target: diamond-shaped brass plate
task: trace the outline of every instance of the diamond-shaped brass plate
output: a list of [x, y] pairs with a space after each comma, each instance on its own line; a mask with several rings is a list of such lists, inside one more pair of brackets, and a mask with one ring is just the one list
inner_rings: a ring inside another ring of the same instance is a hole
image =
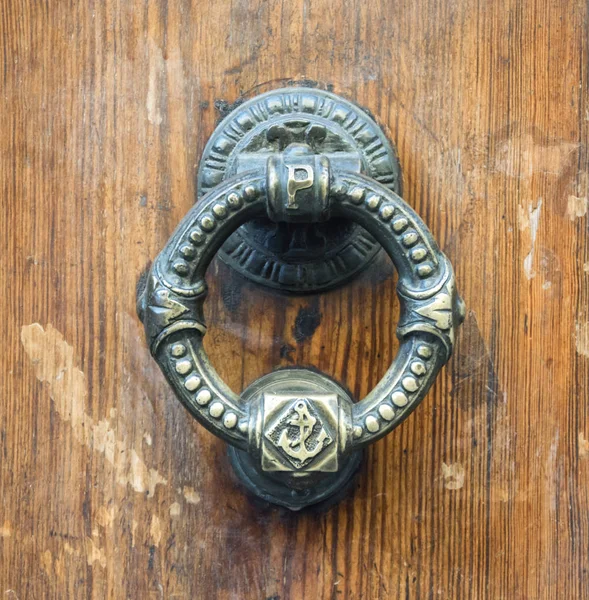
[[262, 469], [266, 471], [310, 471], [335, 472], [338, 468], [338, 398], [336, 394], [298, 395], [286, 395], [264, 394], [264, 407], [262, 461]]

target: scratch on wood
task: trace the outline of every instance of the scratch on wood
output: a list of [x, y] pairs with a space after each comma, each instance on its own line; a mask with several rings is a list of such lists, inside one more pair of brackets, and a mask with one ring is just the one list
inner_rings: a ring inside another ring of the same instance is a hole
[[518, 211], [518, 226], [520, 231], [524, 231], [529, 227], [530, 223], [529, 219], [528, 212], [522, 205], [518, 205], [517, 209]]
[[87, 564], [92, 567], [97, 561], [103, 569], [106, 567], [106, 557], [103, 549], [97, 546], [94, 542], [90, 537], [86, 537], [85, 541], [85, 545]]
[[131, 527], [131, 547], [135, 547], [136, 532], [138, 524], [137, 520], [132, 520]]
[[157, 548], [159, 545], [162, 537], [161, 522], [157, 515], [153, 515], [150, 526], [150, 535], [153, 541], [153, 543]]
[[578, 437], [578, 450], [580, 458], [589, 458], [589, 440], [586, 439], [583, 432], [579, 432]]
[[533, 263], [535, 251], [536, 241], [540, 218], [542, 203], [542, 198], [539, 198], [536, 206], [534, 209], [531, 203], [529, 204], [527, 218], [524, 214], [522, 218], [522, 209], [519, 210], [520, 218], [519, 222], [520, 226], [520, 230], [530, 229], [530, 248], [529, 252], [525, 258], [523, 265], [525, 276], [529, 280], [535, 277], [536, 273], [533, 268]]
[[11, 526], [10, 522], [7, 519], [2, 526], [0, 528], [0, 538], [6, 538], [11, 537], [12, 533]]
[[579, 144], [558, 141], [549, 145], [538, 144], [531, 133], [520, 137], [508, 139], [499, 146], [494, 160], [494, 170], [503, 173], [507, 176], [522, 179], [529, 179], [536, 173], [542, 173], [550, 175], [560, 175], [569, 165], [574, 156], [575, 151], [579, 148]]
[[149, 122], [158, 127], [164, 120], [160, 111], [158, 95], [158, 86], [160, 78], [165, 70], [165, 62], [161, 48], [152, 40], [150, 40], [149, 49], [149, 65], [148, 88], [146, 103], [147, 114]]
[[473, 311], [469, 311], [464, 322], [460, 336], [457, 341], [455, 359], [452, 364], [453, 379], [452, 388], [450, 394], [463, 411], [470, 411], [477, 406], [500, 402], [505, 403], [507, 398], [500, 384], [494, 363], [481, 332], [476, 316]]
[[115, 468], [117, 483], [124, 486], [129, 485], [138, 493], [148, 492], [148, 497], [153, 497], [157, 485], [167, 485], [166, 479], [156, 470], [148, 468], [139, 453], [134, 449], [127, 446], [126, 439], [118, 439], [110, 422], [106, 419], [97, 423], [85, 412], [87, 399], [87, 389], [84, 373], [76, 366], [73, 347], [66, 342], [60, 333], [50, 323], [45, 331], [38, 322], [21, 328], [21, 342], [35, 369], [37, 379], [47, 385], [56, 410], [64, 421], [70, 423], [74, 437], [89, 448], [105, 456], [106, 460]]
[[101, 506], [97, 512], [96, 518], [98, 522], [101, 526], [105, 528], [111, 525], [114, 519], [114, 508], [109, 509], [105, 506]]
[[41, 555], [41, 566], [44, 571], [48, 576], [52, 576], [53, 570], [53, 558], [51, 553], [49, 550], [45, 550]]
[[452, 463], [450, 464], [442, 463], [442, 475], [444, 482], [444, 487], [449, 490], [457, 490], [463, 487], [465, 479], [465, 471], [463, 466], [459, 463]]
[[201, 499], [199, 494], [192, 487], [186, 486], [183, 489], [183, 494], [185, 499], [187, 503], [192, 504], [198, 504]]
[[576, 322], [576, 349], [577, 353], [585, 356], [589, 358], [589, 322]]
[[570, 220], [573, 221], [586, 215], [588, 207], [588, 197], [578, 197], [573, 195], [569, 195], [567, 203], [567, 208], [566, 213]]

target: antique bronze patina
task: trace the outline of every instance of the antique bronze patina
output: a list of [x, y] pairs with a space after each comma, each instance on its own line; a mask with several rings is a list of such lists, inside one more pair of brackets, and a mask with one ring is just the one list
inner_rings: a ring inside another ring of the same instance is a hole
[[[452, 352], [455, 330], [464, 318], [464, 306], [456, 290], [453, 269], [422, 221], [400, 197], [399, 167], [394, 152], [377, 124], [364, 111], [332, 93], [310, 88], [287, 88], [260, 95], [239, 106], [221, 122], [205, 149], [199, 173], [199, 199], [154, 262], [137, 301], [151, 351], [182, 403], [200, 423], [229, 443], [233, 468], [249, 490], [264, 500], [296, 510], [337, 497], [345, 490], [360, 462], [362, 448], [393, 430], [417, 407]], [[364, 268], [382, 246], [398, 270], [401, 313], [397, 331], [401, 344], [398, 355], [381, 381], [368, 396], [356, 404], [344, 389], [322, 374], [302, 368], [277, 371], [260, 378], [237, 397], [219, 377], [202, 349], [206, 331], [203, 309], [207, 288], [204, 277], [208, 265], [218, 251], [227, 263], [252, 280], [287, 291], [300, 292], [316, 291], [341, 284]]]

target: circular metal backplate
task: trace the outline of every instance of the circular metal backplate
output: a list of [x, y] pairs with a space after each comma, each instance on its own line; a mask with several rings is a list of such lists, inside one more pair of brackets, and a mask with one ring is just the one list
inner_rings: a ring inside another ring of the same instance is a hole
[[[400, 166], [395, 151], [374, 119], [363, 109], [333, 93], [313, 88], [294, 87], [274, 90], [254, 97], [237, 106], [217, 127], [205, 147], [198, 174], [198, 194], [200, 198], [225, 179], [236, 174], [249, 155], [265, 156], [279, 151], [281, 141], [272, 135], [272, 130], [286, 132], [290, 142], [315, 143], [317, 152], [358, 156], [364, 173], [396, 193], [401, 194]], [[353, 277], [368, 265], [380, 248], [374, 238], [358, 225], [341, 219], [333, 219], [325, 223], [307, 224], [275, 223], [264, 217], [245, 224], [229, 238], [220, 251], [221, 259], [246, 277], [256, 282], [285, 291], [296, 292], [316, 292], [340, 285]], [[318, 129], [327, 133], [319, 141], [311, 139]]]

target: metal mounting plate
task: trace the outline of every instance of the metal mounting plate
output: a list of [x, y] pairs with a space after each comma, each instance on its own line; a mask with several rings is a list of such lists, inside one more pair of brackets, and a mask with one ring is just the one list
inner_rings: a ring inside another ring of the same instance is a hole
[[[239, 172], [253, 168], [266, 157], [281, 150], [285, 142], [307, 142], [317, 153], [328, 154], [342, 161], [357, 162], [360, 171], [397, 193], [401, 193], [400, 167], [395, 151], [376, 122], [365, 110], [333, 93], [313, 88], [293, 87], [274, 90], [254, 97], [239, 105], [220, 122], [207, 143], [200, 164], [198, 176], [198, 194], [199, 198], [223, 181]], [[260, 218], [243, 225], [226, 242], [219, 253], [222, 260], [246, 277], [260, 284], [290, 292], [318, 292], [344, 283], [364, 269], [381, 248], [374, 238], [358, 225], [341, 219], [333, 219], [327, 222], [309, 224], [275, 223], [266, 218]]]

